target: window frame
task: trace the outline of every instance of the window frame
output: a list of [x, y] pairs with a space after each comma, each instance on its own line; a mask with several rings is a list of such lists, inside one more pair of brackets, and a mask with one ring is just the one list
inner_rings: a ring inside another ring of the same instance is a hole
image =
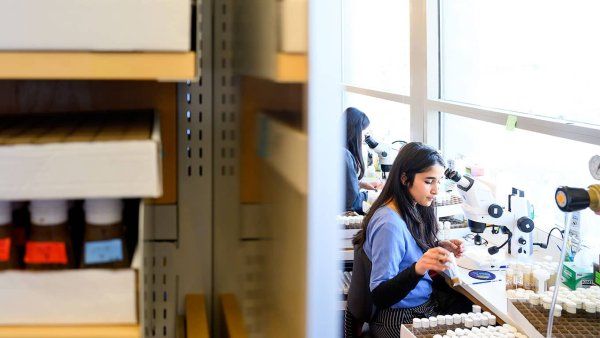
[[[505, 126], [509, 116], [517, 117], [517, 128], [543, 134], [600, 146], [600, 126], [582, 123], [570, 122], [553, 118], [549, 118], [512, 111], [491, 108], [441, 99], [441, 68], [440, 46], [441, 26], [440, 0], [409, 0], [410, 50], [410, 95], [404, 95], [343, 83], [343, 93], [353, 93], [410, 105], [410, 140], [423, 142], [445, 151], [443, 142], [444, 120], [441, 112]], [[548, 231], [541, 227], [540, 231]]]
[[508, 116], [517, 116], [517, 128], [572, 140], [593, 144], [600, 146], [600, 126], [571, 122], [505, 110], [495, 109], [464, 103], [442, 100], [440, 96], [440, 5], [440, 0], [409, 0], [410, 22], [410, 95], [404, 95], [347, 84], [343, 84], [343, 91], [410, 105], [411, 135], [412, 140], [424, 142], [443, 150], [444, 146], [441, 142], [443, 130], [442, 112], [505, 126]]

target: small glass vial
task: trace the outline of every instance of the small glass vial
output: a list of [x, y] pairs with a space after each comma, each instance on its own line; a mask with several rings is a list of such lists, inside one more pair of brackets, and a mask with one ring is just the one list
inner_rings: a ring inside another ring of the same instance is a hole
[[515, 275], [514, 270], [510, 267], [506, 269], [506, 290], [508, 290], [515, 289], [514, 276]]
[[81, 267], [88, 268], [127, 268], [130, 264], [125, 239], [125, 234], [122, 222], [122, 214], [123, 206], [121, 200], [117, 199], [89, 199], [84, 202], [84, 208], [86, 224], [85, 227], [83, 248], [82, 252]]
[[523, 288], [523, 266], [521, 263], [517, 263], [517, 264], [514, 271], [514, 282], [515, 288]]
[[526, 264], [523, 268], [523, 288], [526, 290], [532, 290], [534, 289], [533, 280], [533, 272], [532, 267], [530, 264]]
[[71, 238], [67, 227], [68, 213], [67, 202], [64, 200], [36, 200], [29, 203], [31, 225], [29, 238], [26, 243], [24, 259], [25, 265], [27, 269], [36, 270], [52, 270], [73, 268], [73, 254]]
[[14, 236], [14, 225], [12, 219], [12, 210], [10, 202], [6, 201], [0, 201], [0, 270], [17, 269], [19, 268], [19, 257], [16, 242]]

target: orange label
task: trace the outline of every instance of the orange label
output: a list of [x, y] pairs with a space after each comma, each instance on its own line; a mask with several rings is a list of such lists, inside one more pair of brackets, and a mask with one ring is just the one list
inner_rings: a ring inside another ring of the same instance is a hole
[[67, 260], [66, 247], [64, 242], [38, 242], [30, 241], [26, 243], [26, 250], [24, 260], [26, 264], [67, 264]]
[[5, 262], [9, 260], [10, 256], [10, 252], [11, 240], [10, 238], [4, 238], [0, 239], [0, 260], [1, 262]]

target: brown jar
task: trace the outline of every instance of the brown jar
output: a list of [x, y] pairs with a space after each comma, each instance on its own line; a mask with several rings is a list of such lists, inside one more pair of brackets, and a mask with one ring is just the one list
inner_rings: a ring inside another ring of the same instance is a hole
[[73, 254], [71, 238], [67, 225], [68, 216], [67, 207], [67, 202], [64, 200], [38, 200], [30, 202], [31, 223], [30, 234], [25, 247], [25, 251], [24, 262], [27, 269], [36, 270], [53, 270], [73, 268]]
[[82, 253], [82, 257], [80, 266], [84, 268], [128, 268], [130, 265], [128, 253], [126, 245], [124, 228], [122, 224], [122, 213], [123, 205], [120, 199], [89, 199], [84, 202], [85, 221], [86, 220]]
[[14, 226], [12, 220], [12, 210], [10, 202], [4, 201], [0, 201], [0, 270], [17, 269], [19, 268], [19, 257], [17, 248], [17, 244], [14, 237]]

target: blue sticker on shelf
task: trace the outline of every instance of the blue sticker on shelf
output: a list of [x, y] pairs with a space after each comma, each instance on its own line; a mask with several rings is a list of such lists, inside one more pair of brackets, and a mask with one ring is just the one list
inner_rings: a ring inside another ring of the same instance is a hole
[[472, 270], [467, 274], [471, 277], [475, 279], [482, 280], [494, 280], [497, 276], [493, 273], [488, 271], [478, 270]]
[[122, 239], [112, 239], [112, 240], [96, 241], [86, 242], [84, 250], [84, 257], [85, 264], [99, 264], [106, 263], [115, 262], [123, 260]]

